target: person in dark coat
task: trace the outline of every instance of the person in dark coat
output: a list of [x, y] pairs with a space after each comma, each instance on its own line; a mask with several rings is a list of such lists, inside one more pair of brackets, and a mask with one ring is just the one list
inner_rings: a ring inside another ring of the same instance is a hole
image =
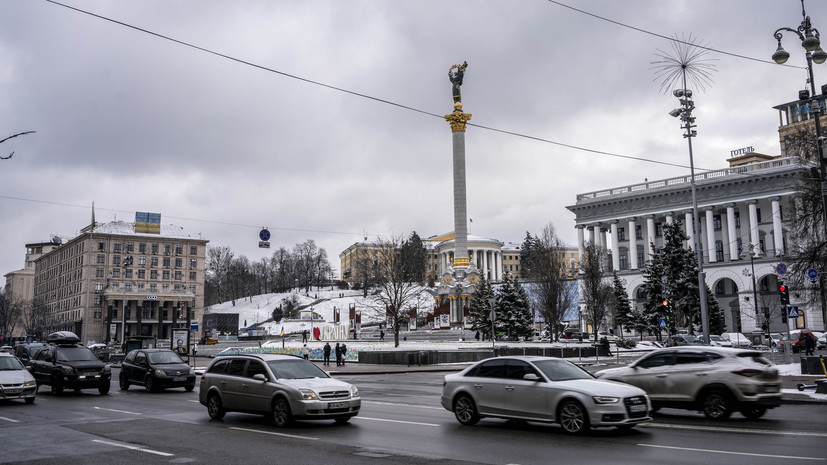
[[329, 343], [326, 343], [323, 348], [323, 356], [324, 358], [323, 365], [328, 366], [329, 366], [330, 361], [331, 347]]
[[812, 333], [804, 333], [803, 335], [805, 339], [805, 349], [806, 351], [805, 355], [808, 356], [814, 355], [814, 351], [816, 342]]
[[336, 365], [341, 367], [342, 363], [342, 359], [341, 348], [339, 343], [336, 343], [335, 349]]
[[341, 346], [341, 366], [345, 366], [345, 364], [347, 353], [347, 348], [346, 344], [343, 343]]
[[303, 343], [307, 342], [307, 330], [303, 330], [302, 333], [302, 341]]

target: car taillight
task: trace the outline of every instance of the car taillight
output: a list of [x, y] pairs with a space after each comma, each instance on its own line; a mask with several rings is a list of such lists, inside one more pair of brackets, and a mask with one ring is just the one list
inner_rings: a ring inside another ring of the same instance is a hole
[[734, 371], [731, 373], [735, 374], [748, 377], [753, 377], [761, 374], [762, 372], [761, 370], [753, 369], [744, 369], [740, 370]]
[[200, 380], [202, 384], [203, 383], [205, 382], [206, 372], [202, 373]]

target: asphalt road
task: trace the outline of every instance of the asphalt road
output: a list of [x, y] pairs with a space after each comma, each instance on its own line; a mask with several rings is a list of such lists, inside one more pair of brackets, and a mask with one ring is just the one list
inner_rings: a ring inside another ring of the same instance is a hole
[[425, 372], [376, 375], [343, 375], [338, 377], [359, 386], [364, 405], [360, 415], [344, 426], [331, 422], [300, 422], [286, 429], [276, 429], [260, 416], [230, 413], [221, 421], [211, 421], [197, 399], [198, 388], [189, 394], [180, 388], [151, 394], [136, 386], [123, 393], [114, 381], [109, 395], [101, 396], [94, 389], [55, 397], [42, 387], [35, 405], [26, 405], [21, 402], [0, 403], [0, 463], [75, 464], [157, 463], [254, 464], [455, 464], [464, 463], [491, 464], [605, 463], [622, 464], [729, 464], [827, 463], [827, 404], [785, 405], [770, 411], [762, 420], [750, 421], [737, 414], [725, 422], [710, 422], [699, 413], [664, 409], [653, 422], [629, 432], [600, 428], [583, 437], [568, 437], [558, 426], [487, 419], [472, 427], [461, 427], [450, 413], [439, 406], [442, 374]]

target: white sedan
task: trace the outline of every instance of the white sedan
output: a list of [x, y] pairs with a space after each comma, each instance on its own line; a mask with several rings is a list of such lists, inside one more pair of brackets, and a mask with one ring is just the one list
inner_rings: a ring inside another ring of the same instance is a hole
[[550, 357], [516, 356], [491, 358], [479, 362], [458, 373], [445, 376], [441, 401], [442, 406], [455, 414], [456, 419], [463, 425], [472, 425], [486, 417], [557, 423], [569, 434], [585, 433], [591, 427], [607, 427], [630, 428], [642, 422], [650, 421], [651, 404], [643, 389], [626, 384], [597, 379], [585, 370], [565, 360]]

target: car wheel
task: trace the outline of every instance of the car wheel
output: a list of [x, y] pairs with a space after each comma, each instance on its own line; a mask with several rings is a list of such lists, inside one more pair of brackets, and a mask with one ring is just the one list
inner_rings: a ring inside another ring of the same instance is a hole
[[287, 401], [281, 397], [275, 399], [273, 404], [272, 415], [272, 419], [275, 426], [280, 427], [284, 427], [290, 424], [291, 420], [291, 416], [290, 407]]
[[185, 386], [185, 390], [188, 392], [192, 391], [194, 389], [195, 385], [194, 382], [193, 384], [189, 384]]
[[60, 395], [64, 392], [64, 388], [61, 383], [57, 378], [53, 376], [51, 380], [50, 387], [51, 393], [54, 395]]
[[128, 390], [130, 385], [124, 373], [122, 372], [119, 376], [119, 386], [120, 390]]
[[223, 408], [222, 402], [220, 398], [217, 394], [213, 393], [214, 394], [210, 394], [207, 400], [207, 405], [208, 413], [211, 418], [215, 420], [221, 420], [225, 416], [226, 412]]
[[151, 375], [147, 375], [145, 378], [144, 383], [145, 390], [148, 392], [154, 392], [156, 389], [153, 379]]
[[703, 412], [707, 418], [714, 420], [726, 420], [731, 414], [729, 403], [726, 395], [723, 391], [716, 389], [707, 392], [704, 397], [703, 404]]
[[104, 381], [99, 385], [98, 390], [100, 395], [105, 395], [109, 393], [110, 389], [110, 383], [107, 379], [106, 381]]
[[584, 434], [589, 428], [588, 416], [585, 408], [579, 402], [572, 400], [567, 400], [562, 403], [558, 411], [558, 421], [566, 433], [573, 434]]
[[25, 398], [25, 403], [28, 404], [33, 404], [35, 401], [35, 397], [31, 397], [29, 398]]
[[752, 420], [756, 420], [763, 416], [768, 409], [760, 407], [755, 408], [750, 408], [741, 410], [741, 414], [747, 418]]
[[480, 419], [474, 400], [469, 396], [464, 394], [459, 396], [454, 400], [453, 411], [458, 422], [463, 425], [468, 425], [468, 426], [476, 424]]

